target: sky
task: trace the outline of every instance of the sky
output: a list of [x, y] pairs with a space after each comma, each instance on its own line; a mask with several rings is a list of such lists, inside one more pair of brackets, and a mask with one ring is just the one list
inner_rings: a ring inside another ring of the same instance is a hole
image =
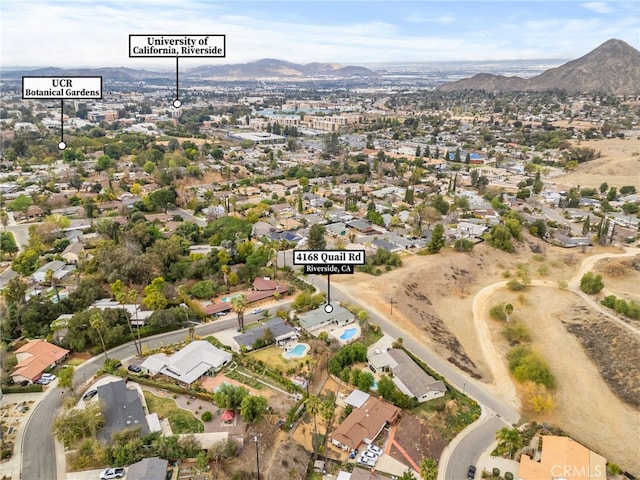
[[84, 67], [113, 66], [154, 69], [170, 68], [174, 66], [170, 59], [128, 58], [128, 35], [133, 34], [226, 34], [226, 58], [180, 59], [185, 67], [207, 64], [217, 65], [249, 62], [265, 58], [274, 58], [298, 63], [333, 62], [343, 65], [370, 65], [393, 62], [477, 61], [531, 59], [575, 59], [589, 52], [608, 39], [618, 38], [640, 50], [640, 1], [589, 2], [570, 0], [542, 1], [494, 1], [294, 0], [288, 1], [189, 0], [1, 0], [0, 5], [0, 67], [23, 66]]

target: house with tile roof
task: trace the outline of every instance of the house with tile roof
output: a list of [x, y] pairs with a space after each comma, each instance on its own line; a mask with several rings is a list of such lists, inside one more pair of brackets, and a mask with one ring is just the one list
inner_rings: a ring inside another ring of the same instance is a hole
[[44, 340], [39, 339], [37, 340], [32, 340], [15, 351], [15, 354], [18, 362], [11, 376], [14, 382], [18, 383], [26, 381], [29, 383], [33, 383], [39, 379], [46, 370], [62, 363], [70, 351], [50, 343]]
[[542, 450], [539, 461], [535, 461], [525, 454], [521, 456], [518, 478], [522, 480], [551, 480], [555, 479], [574, 480], [606, 480], [607, 476], [606, 459], [600, 455], [592, 451], [569, 437], [545, 435], [541, 436], [542, 444]]
[[391, 404], [377, 398], [370, 396], [362, 405], [360, 408], [354, 409], [350, 415], [344, 420], [332, 434], [331, 439], [332, 444], [343, 450], [352, 450], [357, 448], [363, 443], [371, 444], [382, 431], [385, 426], [393, 424], [399, 419], [401, 409]]

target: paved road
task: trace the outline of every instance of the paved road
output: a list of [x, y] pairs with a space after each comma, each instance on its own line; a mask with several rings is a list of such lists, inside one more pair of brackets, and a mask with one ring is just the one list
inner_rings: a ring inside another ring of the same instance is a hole
[[[47, 395], [35, 407], [32, 415], [25, 427], [22, 451], [22, 480], [39, 480], [55, 478], [52, 472], [56, 472], [57, 464], [54, 439], [52, 431], [52, 420], [60, 408], [62, 403], [64, 389], [56, 387], [54, 391]], [[76, 368], [74, 375], [74, 387], [78, 389], [102, 367], [104, 356], [100, 355], [89, 360]], [[204, 336], [235, 327], [238, 319], [234, 316], [195, 326], [195, 333], [199, 336]], [[142, 339], [150, 348], [154, 348], [184, 340], [188, 329], [179, 330]], [[111, 349], [107, 353], [110, 358], [126, 359], [137, 354], [134, 345], [130, 343]], [[253, 323], [261, 318], [262, 314], [245, 313], [245, 324]], [[278, 309], [286, 308], [291, 301], [287, 301], [269, 309], [273, 314]], [[69, 395], [68, 390], [64, 395]]]
[[[502, 418], [492, 415], [485, 419], [482, 423], [462, 437], [456, 444], [448, 459], [446, 471], [444, 477], [438, 476], [447, 480], [459, 480], [467, 478], [467, 474], [469, 465], [477, 465], [480, 456], [496, 439], [496, 431], [505, 426], [510, 426]], [[477, 469], [476, 478], [481, 478], [481, 468]]]

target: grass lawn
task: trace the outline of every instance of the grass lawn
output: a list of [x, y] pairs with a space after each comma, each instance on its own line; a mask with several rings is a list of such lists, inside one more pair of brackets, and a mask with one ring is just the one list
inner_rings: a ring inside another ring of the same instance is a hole
[[144, 396], [150, 413], [157, 413], [159, 417], [168, 419], [174, 434], [199, 433], [204, 431], [204, 424], [190, 412], [186, 410], [179, 408], [174, 400], [157, 396], [147, 391], [144, 391]]
[[72, 358], [67, 361], [67, 365], [73, 366], [75, 367], [80, 365], [84, 363], [87, 360], [80, 358]]
[[311, 358], [309, 355], [301, 359], [293, 360], [288, 360], [282, 357], [283, 349], [277, 346], [273, 346], [271, 347], [265, 348], [255, 352], [250, 353], [250, 356], [255, 360], [260, 360], [267, 366], [272, 369], [279, 369], [284, 372], [291, 368], [299, 367], [300, 363], [305, 363], [306, 359]]

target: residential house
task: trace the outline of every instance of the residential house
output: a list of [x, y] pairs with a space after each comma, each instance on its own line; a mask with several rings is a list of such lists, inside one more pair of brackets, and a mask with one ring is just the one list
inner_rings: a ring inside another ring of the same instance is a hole
[[298, 333], [292, 326], [287, 324], [280, 318], [273, 318], [266, 322], [255, 327], [240, 335], [232, 337], [236, 344], [234, 350], [238, 350], [243, 347], [251, 351], [256, 341], [266, 336], [270, 330], [272, 337], [276, 343], [280, 344], [298, 337]]
[[385, 351], [376, 350], [368, 352], [368, 360], [371, 371], [384, 371], [393, 373], [392, 379], [394, 383], [403, 394], [416, 398], [420, 403], [445, 396], [447, 389], [443, 381], [436, 379], [424, 371], [404, 350], [391, 348]]
[[305, 313], [298, 315], [299, 325], [306, 331], [311, 334], [316, 331], [323, 328], [335, 328], [352, 323], [355, 319], [354, 314], [337, 303], [333, 302], [331, 304], [332, 308], [330, 312], [325, 311], [325, 305]]
[[99, 399], [104, 406], [103, 414], [104, 418], [104, 425], [97, 433], [98, 439], [106, 443], [111, 443], [113, 434], [124, 430], [132, 430], [139, 429], [141, 437], [151, 433], [147, 418], [144, 412], [141, 396], [137, 388], [127, 388], [125, 380], [118, 380], [97, 387], [97, 395]]
[[326, 226], [326, 232], [330, 235], [334, 237], [342, 236], [346, 235], [347, 228], [346, 224], [345, 224], [341, 222], [336, 222], [338, 223], [333, 223]]
[[141, 305], [135, 304], [122, 304], [117, 301], [109, 299], [98, 299], [91, 304], [90, 308], [96, 308], [101, 310], [110, 309], [124, 309], [129, 315], [131, 324], [134, 326], [144, 326], [146, 322], [154, 312], [153, 310], [142, 310]]
[[205, 375], [213, 375], [231, 361], [232, 357], [230, 353], [215, 347], [206, 341], [193, 341], [182, 349], [170, 356], [163, 353], [151, 355], [141, 364], [142, 369], [153, 376], [162, 375], [172, 378], [186, 385], [190, 385]]
[[128, 468], [127, 473], [127, 477], [138, 480], [166, 480], [167, 476], [168, 460], [157, 457], [153, 457], [149, 458], [145, 458], [138, 462], [131, 464]]
[[64, 249], [61, 255], [64, 260], [69, 264], [77, 264], [81, 257], [84, 252], [84, 247], [82, 243], [78, 242], [72, 242]]
[[363, 443], [369, 444], [374, 442], [385, 426], [396, 423], [401, 413], [401, 409], [382, 400], [370, 396], [362, 406], [352, 411], [350, 415], [343, 421], [331, 435], [331, 441], [333, 445], [344, 450], [352, 450], [357, 448]]
[[555, 479], [572, 480], [606, 480], [607, 476], [606, 459], [577, 442], [569, 437], [553, 436], [541, 436], [542, 446], [540, 461], [533, 461], [530, 456], [522, 454], [518, 476], [519, 480], [551, 480]]
[[47, 263], [34, 272], [31, 277], [34, 281], [40, 283], [44, 283], [47, 279], [47, 273], [50, 269], [52, 272], [53, 278], [58, 280], [63, 278], [68, 275], [71, 271], [71, 269], [65, 268], [66, 266], [65, 262], [58, 260], [54, 260]]
[[39, 379], [46, 370], [62, 363], [69, 353], [69, 351], [39, 338], [38, 340], [31, 340], [14, 352], [18, 362], [11, 376], [14, 382], [18, 383], [26, 381], [29, 383], [33, 383]]

